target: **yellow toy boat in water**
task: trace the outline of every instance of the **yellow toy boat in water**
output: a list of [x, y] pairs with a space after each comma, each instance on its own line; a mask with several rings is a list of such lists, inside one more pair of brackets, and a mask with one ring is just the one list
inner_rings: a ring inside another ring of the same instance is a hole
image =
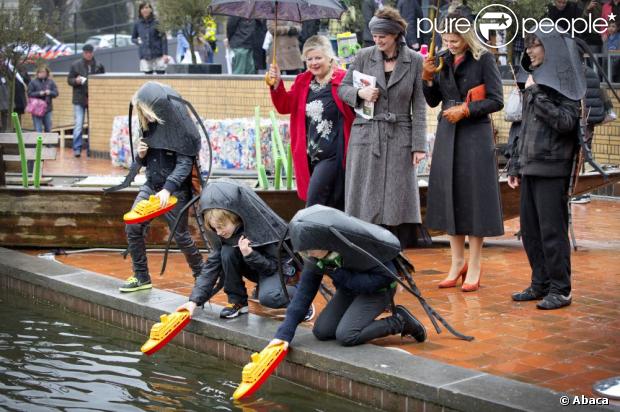
[[149, 340], [141, 347], [141, 351], [147, 355], [151, 355], [159, 350], [178, 334], [190, 321], [190, 316], [189, 312], [184, 310], [185, 311], [174, 312], [170, 314], [165, 314], [160, 316], [161, 322], [154, 325], [151, 330]]
[[151, 195], [148, 200], [140, 200], [133, 209], [124, 215], [124, 221], [128, 224], [140, 223], [152, 219], [169, 211], [175, 207], [177, 202], [177, 198], [171, 195], [166, 206], [162, 209], [160, 199], [154, 195]]
[[259, 353], [253, 353], [251, 356], [251, 362], [244, 366], [242, 373], [242, 382], [235, 391], [232, 398], [236, 400], [251, 396], [254, 392], [258, 390], [263, 383], [282, 361], [287, 354], [287, 350], [283, 343], [266, 347]]

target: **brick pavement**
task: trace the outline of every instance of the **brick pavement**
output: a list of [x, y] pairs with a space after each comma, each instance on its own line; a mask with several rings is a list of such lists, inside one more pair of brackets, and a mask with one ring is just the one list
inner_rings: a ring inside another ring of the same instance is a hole
[[[429, 330], [429, 339], [423, 345], [396, 336], [377, 340], [376, 344], [400, 348], [417, 355], [452, 364], [576, 394], [591, 394], [591, 384], [597, 380], [620, 375], [620, 201], [593, 200], [590, 204], [572, 205], [579, 250], [572, 255], [573, 279], [573, 305], [560, 310], [547, 312], [537, 310], [534, 303], [518, 303], [510, 301], [510, 294], [528, 285], [530, 274], [525, 254], [514, 234], [518, 229], [518, 218], [505, 222], [506, 234], [499, 238], [487, 239], [483, 253], [483, 272], [480, 291], [465, 294], [458, 289], [438, 289], [437, 285], [445, 276], [450, 264], [450, 251], [445, 238], [436, 238], [434, 247], [405, 251], [418, 270], [415, 279], [427, 301], [458, 330], [476, 337], [473, 342], [460, 341], [445, 331], [438, 336], [415, 298], [400, 290], [395, 299], [410, 308]], [[153, 253], [149, 261], [155, 286], [185, 295], [190, 293], [194, 280], [181, 254], [172, 254], [166, 274], [162, 278], [157, 275], [161, 262], [161, 254]], [[118, 253], [91, 253], [61, 256], [57, 259], [65, 263], [123, 279], [130, 275], [130, 261], [122, 259]], [[68, 173], [124, 174], [124, 169], [111, 167], [109, 160], [75, 159], [64, 153], [58, 161], [45, 163], [46, 173], [57, 171]], [[273, 311], [262, 310], [259, 305], [251, 303], [251, 309], [255, 314], [274, 315]], [[227, 301], [224, 294], [220, 293], [212, 300], [220, 305]], [[319, 296], [314, 300], [320, 310], [324, 305], [324, 300]]]

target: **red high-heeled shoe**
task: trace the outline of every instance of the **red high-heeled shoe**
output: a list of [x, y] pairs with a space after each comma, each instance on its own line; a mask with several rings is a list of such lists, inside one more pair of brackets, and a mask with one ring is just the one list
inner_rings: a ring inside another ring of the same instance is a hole
[[481, 267], [479, 278], [477, 282], [475, 283], [463, 283], [461, 289], [464, 292], [471, 292], [476, 291], [479, 289], [480, 285], [480, 281], [482, 274], [482, 269]]
[[456, 287], [457, 281], [458, 283], [459, 278], [462, 278], [463, 283], [466, 276], [468, 267], [468, 262], [465, 262], [465, 263], [455, 279], [451, 280], [447, 279], [440, 282], [438, 285], [439, 288], [447, 288]]

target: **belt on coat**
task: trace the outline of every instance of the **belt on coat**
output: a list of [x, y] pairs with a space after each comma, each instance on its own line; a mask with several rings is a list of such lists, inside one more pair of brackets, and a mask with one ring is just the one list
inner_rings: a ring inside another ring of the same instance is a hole
[[[372, 146], [372, 154], [376, 157], [381, 157], [381, 148], [379, 136], [383, 135], [392, 136], [393, 128], [396, 123], [411, 123], [412, 119], [410, 114], [397, 114], [388, 112], [377, 114], [369, 121], [372, 121], [372, 125], [371, 132], [373, 137]], [[391, 129], [389, 131], [385, 130], [387, 126]]]

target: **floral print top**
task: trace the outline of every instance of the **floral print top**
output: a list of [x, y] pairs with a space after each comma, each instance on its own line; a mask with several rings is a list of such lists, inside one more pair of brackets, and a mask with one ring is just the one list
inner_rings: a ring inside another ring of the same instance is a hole
[[339, 122], [339, 111], [332, 95], [332, 87], [331, 82], [321, 85], [314, 78], [310, 84], [306, 107], [306, 129], [307, 153], [310, 163], [314, 164], [320, 160], [334, 156], [337, 152], [337, 141]]

